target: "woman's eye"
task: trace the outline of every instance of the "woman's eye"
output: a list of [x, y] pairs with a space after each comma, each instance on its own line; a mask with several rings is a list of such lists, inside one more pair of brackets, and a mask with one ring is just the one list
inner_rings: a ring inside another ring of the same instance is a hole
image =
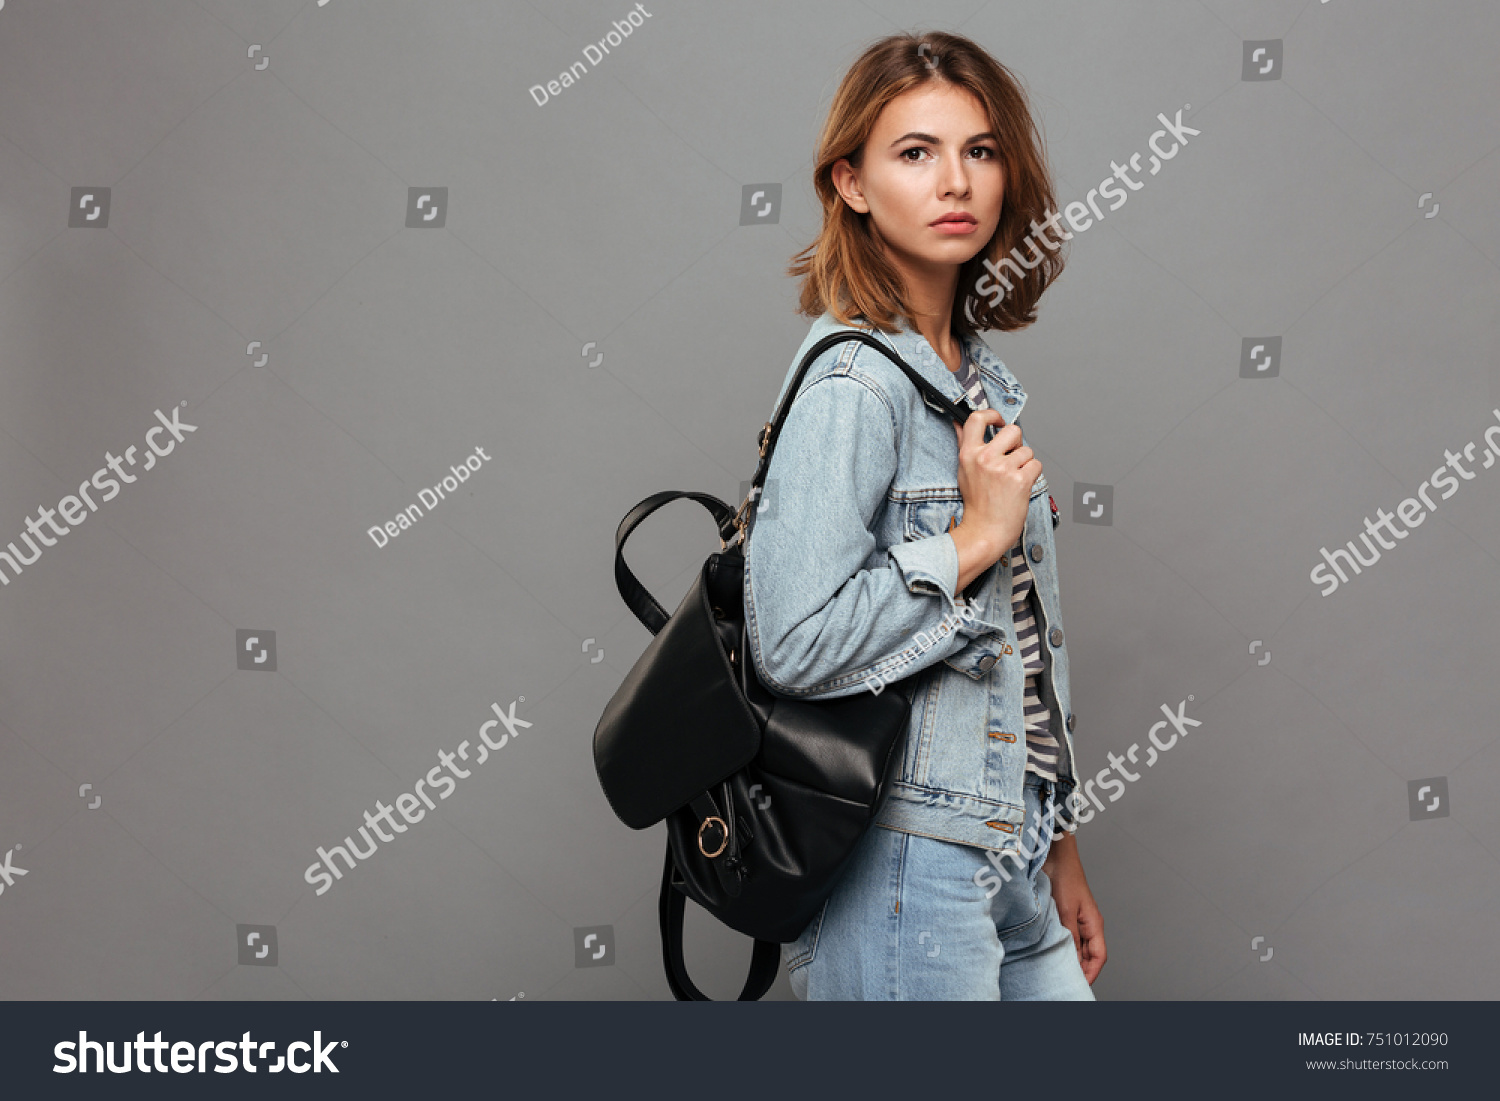
[[[911, 163], [918, 163], [927, 156], [929, 151], [923, 147], [912, 147], [902, 151], [899, 158], [906, 159]], [[974, 159], [991, 160], [996, 158], [998, 154], [997, 150], [988, 146], [981, 146], [970, 149], [969, 154], [981, 154]]]

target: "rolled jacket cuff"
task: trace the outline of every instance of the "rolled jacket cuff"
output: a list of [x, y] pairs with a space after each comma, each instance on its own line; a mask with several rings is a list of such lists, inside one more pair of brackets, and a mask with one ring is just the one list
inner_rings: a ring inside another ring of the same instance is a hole
[[970, 639], [980, 639], [989, 634], [1004, 632], [1004, 624], [987, 621], [979, 614], [983, 605], [981, 601], [966, 601], [961, 596], [956, 603], [959, 617], [957, 628], [958, 632]]
[[909, 590], [913, 592], [925, 592], [943, 595], [950, 606], [954, 604], [958, 573], [958, 559], [956, 546], [948, 533], [942, 533], [890, 546], [888, 552], [900, 569]]

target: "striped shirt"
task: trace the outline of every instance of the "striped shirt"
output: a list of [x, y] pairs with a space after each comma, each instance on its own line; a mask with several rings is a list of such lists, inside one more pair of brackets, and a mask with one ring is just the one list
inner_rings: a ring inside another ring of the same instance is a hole
[[[1033, 578], [1020, 540], [1001, 561], [1009, 563], [1012, 570], [1011, 614], [1025, 673], [1024, 692], [1024, 720], [1027, 751], [1026, 770], [1056, 782], [1060, 746], [1051, 731], [1050, 711], [1038, 692], [1038, 678], [1043, 672]], [[980, 375], [970, 362], [966, 350], [961, 347], [961, 365], [955, 375], [970, 406], [977, 410], [989, 408]]]

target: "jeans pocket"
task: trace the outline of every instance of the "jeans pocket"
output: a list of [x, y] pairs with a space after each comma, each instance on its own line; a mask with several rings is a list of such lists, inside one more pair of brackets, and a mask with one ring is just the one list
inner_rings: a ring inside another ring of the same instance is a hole
[[1048, 800], [1043, 787], [1039, 793], [1039, 806], [1026, 824], [1022, 839], [1023, 853], [1030, 853], [1025, 865], [1027, 881], [1038, 914], [1041, 910], [1038, 889], [1038, 881], [1051, 850], [1054, 821], [1048, 818], [1046, 813]]
[[786, 943], [782, 949], [783, 960], [789, 975], [811, 964], [816, 956], [820, 931], [831, 899], [826, 899], [815, 915], [794, 941]]
[[1048, 825], [1046, 829], [1038, 829], [1039, 838], [1036, 844], [1035, 855], [1030, 863], [1029, 872], [1030, 878], [1034, 886], [1049, 855], [1052, 843], [1051, 835], [1054, 827]]

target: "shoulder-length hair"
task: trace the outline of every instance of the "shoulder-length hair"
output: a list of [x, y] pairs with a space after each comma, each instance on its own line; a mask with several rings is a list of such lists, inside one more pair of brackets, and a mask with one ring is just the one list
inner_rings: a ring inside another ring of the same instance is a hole
[[[819, 140], [813, 183], [824, 213], [818, 239], [795, 255], [787, 274], [803, 278], [798, 313], [815, 317], [828, 310], [843, 325], [857, 314], [883, 333], [897, 330], [899, 317], [910, 317], [903, 282], [873, 235], [868, 214], [857, 213], [845, 203], [833, 184], [832, 166], [843, 157], [858, 169], [862, 150], [883, 107], [899, 95], [926, 82], [943, 81], [968, 90], [979, 101], [997, 138], [1006, 183], [999, 225], [987, 246], [961, 266], [955, 296], [953, 331], [966, 336], [979, 329], [1013, 331], [1036, 321], [1036, 304], [1043, 291], [1061, 272], [1064, 262], [1058, 247], [1045, 248], [1030, 226], [1051, 216], [1055, 200], [1038, 130], [1016, 77], [979, 46], [964, 36], [934, 32], [921, 35], [899, 34], [879, 39], [856, 60], [837, 89]], [[979, 289], [987, 259], [1000, 280]]]

